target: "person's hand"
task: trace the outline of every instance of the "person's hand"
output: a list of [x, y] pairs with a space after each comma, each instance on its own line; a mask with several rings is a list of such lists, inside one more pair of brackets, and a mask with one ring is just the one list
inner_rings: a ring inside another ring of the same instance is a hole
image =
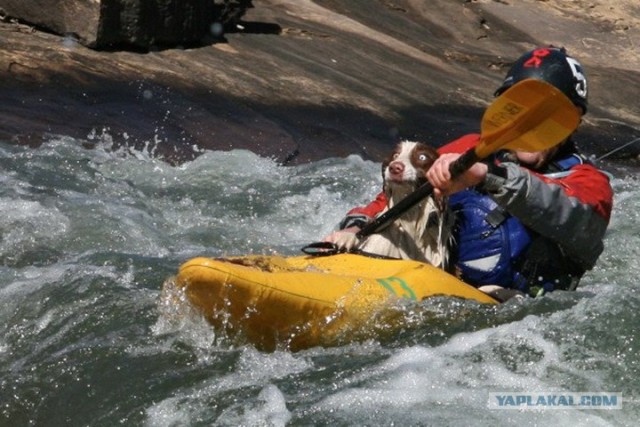
[[334, 232], [324, 238], [323, 241], [333, 243], [341, 250], [349, 251], [359, 243], [359, 240], [356, 233], [360, 231], [360, 227], [353, 227], [345, 228], [345, 229]]
[[486, 164], [477, 162], [469, 169], [459, 177], [452, 181], [449, 167], [454, 161], [460, 157], [460, 154], [452, 153], [445, 153], [440, 156], [426, 173], [426, 177], [430, 183], [434, 188], [434, 192], [437, 197], [446, 196], [476, 185], [480, 183], [485, 179], [488, 168]]

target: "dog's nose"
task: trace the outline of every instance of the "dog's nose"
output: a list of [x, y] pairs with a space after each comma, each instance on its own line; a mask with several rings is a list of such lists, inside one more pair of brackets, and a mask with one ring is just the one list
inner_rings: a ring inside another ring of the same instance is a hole
[[390, 173], [395, 175], [399, 175], [403, 173], [405, 168], [404, 163], [400, 162], [395, 161], [395, 162], [390, 163], [389, 168]]

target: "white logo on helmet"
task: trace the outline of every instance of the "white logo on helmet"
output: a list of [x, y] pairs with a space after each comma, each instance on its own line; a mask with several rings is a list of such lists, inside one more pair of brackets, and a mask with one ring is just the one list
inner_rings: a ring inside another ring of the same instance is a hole
[[570, 57], [566, 57], [567, 62], [572, 72], [576, 82], [575, 87], [577, 94], [581, 97], [585, 99], [587, 98], [587, 82], [586, 78], [582, 72], [582, 67], [580, 63], [574, 59]]

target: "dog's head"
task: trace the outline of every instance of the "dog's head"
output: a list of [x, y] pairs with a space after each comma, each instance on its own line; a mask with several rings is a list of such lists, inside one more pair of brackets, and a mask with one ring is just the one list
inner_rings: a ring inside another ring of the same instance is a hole
[[393, 152], [382, 164], [382, 172], [385, 190], [395, 186], [417, 187], [425, 182], [425, 174], [438, 157], [439, 155], [435, 149], [423, 143], [407, 141], [403, 141], [398, 144]]
[[[400, 215], [393, 224], [368, 237], [358, 248], [364, 251], [398, 258], [419, 260], [447, 269], [451, 242], [450, 238], [453, 225], [453, 215], [450, 215], [446, 198], [435, 197], [431, 194]], [[385, 193], [387, 197], [387, 208], [392, 208], [426, 181], [425, 174], [440, 155], [435, 149], [423, 143], [405, 141], [399, 143], [388, 159], [383, 162], [382, 169]]]

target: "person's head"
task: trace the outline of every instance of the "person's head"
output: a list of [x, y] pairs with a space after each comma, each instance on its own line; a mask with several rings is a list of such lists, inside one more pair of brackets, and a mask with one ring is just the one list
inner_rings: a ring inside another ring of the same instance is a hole
[[[564, 48], [558, 48], [550, 46], [538, 48], [530, 51], [518, 58], [508, 72], [502, 84], [495, 92], [496, 97], [515, 84], [526, 79], [535, 79], [542, 80], [554, 86], [567, 96], [583, 115], [587, 112], [588, 98], [587, 82], [582, 65], [575, 59], [569, 56]], [[533, 153], [523, 152], [516, 152], [515, 154], [520, 163], [524, 164], [533, 169], [541, 169], [554, 157], [563, 153], [576, 152], [576, 147], [570, 139], [563, 143], [548, 150]]]
[[554, 86], [567, 96], [577, 107], [581, 108], [583, 115], [587, 110], [588, 99], [587, 80], [582, 65], [575, 59], [569, 56], [564, 48], [558, 48], [550, 46], [538, 48], [530, 51], [518, 58], [508, 72], [501, 86], [496, 90], [494, 95], [498, 96], [516, 83], [526, 79], [535, 79], [542, 80]]
[[530, 169], [535, 170], [540, 170], [544, 168], [556, 155], [559, 149], [557, 146], [543, 151], [534, 152], [518, 151], [514, 151], [513, 154], [516, 158], [519, 164], [523, 165]]

